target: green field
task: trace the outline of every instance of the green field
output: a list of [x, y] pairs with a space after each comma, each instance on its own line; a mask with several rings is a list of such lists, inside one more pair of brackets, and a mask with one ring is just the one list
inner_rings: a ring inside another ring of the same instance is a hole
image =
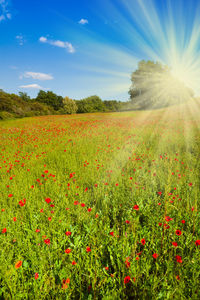
[[90, 114], [66, 116], [47, 116], [0, 122], [0, 187], [0, 298], [5, 299], [195, 299], [200, 299], [200, 267], [200, 218], [199, 203], [200, 181], [200, 117], [195, 109], [191, 111], [172, 107], [171, 109], [141, 112]]

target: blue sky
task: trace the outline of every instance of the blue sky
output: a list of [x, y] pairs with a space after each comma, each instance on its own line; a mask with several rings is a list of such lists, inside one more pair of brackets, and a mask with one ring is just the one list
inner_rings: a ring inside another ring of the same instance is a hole
[[50, 90], [60, 95], [77, 99], [96, 94], [103, 99], [115, 99], [124, 101], [128, 99], [128, 90], [131, 84], [130, 79], [131, 72], [137, 68], [138, 61], [142, 59], [159, 60], [164, 63], [176, 65], [176, 73], [185, 74], [183, 80], [188, 81], [191, 76], [195, 77], [195, 86], [200, 85], [197, 76], [200, 69], [199, 64], [200, 16], [199, 1], [193, 0], [117, 0], [36, 0], [0, 0], [0, 87], [6, 91], [17, 93], [22, 90], [35, 98], [40, 88]]

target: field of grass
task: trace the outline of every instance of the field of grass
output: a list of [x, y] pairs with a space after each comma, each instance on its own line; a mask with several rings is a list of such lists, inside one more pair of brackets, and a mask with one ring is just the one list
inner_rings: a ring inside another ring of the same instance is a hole
[[187, 110], [172, 109], [150, 112], [131, 112], [125, 113], [35, 117], [0, 123], [0, 285], [0, 299], [196, 299], [200, 299], [200, 225], [199, 195], [200, 189], [200, 116], [194, 111], [190, 115]]

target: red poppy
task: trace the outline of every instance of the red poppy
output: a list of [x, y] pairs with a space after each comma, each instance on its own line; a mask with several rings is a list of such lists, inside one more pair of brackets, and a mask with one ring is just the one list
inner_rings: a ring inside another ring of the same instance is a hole
[[15, 268], [17, 269], [21, 267], [22, 265], [22, 261], [21, 260], [19, 261], [15, 264]]
[[154, 259], [158, 259], [157, 258], [159, 255], [156, 253], [155, 253], [152, 255]]
[[130, 224], [130, 221], [128, 220], [125, 221], [126, 224]]
[[35, 279], [37, 280], [39, 278], [39, 274], [37, 273], [35, 273]]
[[86, 252], [91, 252], [91, 248], [89, 247], [87, 247], [86, 250]]
[[176, 242], [172, 242], [172, 245], [175, 247], [179, 246], [178, 245], [178, 243]]
[[77, 263], [74, 261], [72, 261], [72, 265], [76, 265]]
[[114, 232], [112, 232], [108, 233], [112, 236], [114, 236]]
[[45, 244], [50, 245], [50, 239], [46, 239], [44, 240]]
[[144, 245], [145, 245], [145, 241], [146, 242], [144, 238], [141, 240], [141, 244]]
[[176, 235], [180, 236], [182, 234], [181, 230], [176, 230]]
[[195, 243], [196, 246], [200, 246], [200, 240], [196, 240]]
[[139, 206], [138, 205], [134, 205], [133, 209], [138, 211], [139, 210]]
[[71, 232], [69, 231], [68, 231], [64, 233], [68, 236], [71, 236]]
[[26, 199], [21, 200], [19, 201], [19, 205], [22, 207], [25, 205], [26, 201]]
[[67, 248], [65, 251], [65, 253], [69, 254], [71, 251], [71, 249]]
[[182, 257], [177, 255], [175, 257], [178, 263], [182, 263]]
[[182, 224], [186, 224], [184, 223], [187, 221], [183, 220], [181, 222]]
[[124, 284], [127, 284], [130, 280], [131, 279], [130, 276], [126, 276], [124, 279]]
[[6, 227], [5, 229], [4, 227], [2, 230], [2, 233], [6, 233], [7, 231]]
[[49, 204], [51, 201], [51, 199], [50, 198], [46, 198], [45, 201], [45, 202]]

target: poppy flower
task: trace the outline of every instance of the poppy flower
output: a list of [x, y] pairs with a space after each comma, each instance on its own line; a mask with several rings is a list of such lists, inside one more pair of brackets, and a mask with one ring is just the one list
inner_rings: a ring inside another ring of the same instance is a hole
[[36, 280], [39, 278], [39, 274], [37, 273], [35, 273], [35, 276], [34, 276]]
[[5, 229], [4, 227], [2, 230], [2, 233], [6, 233], [7, 231], [6, 227]]
[[91, 248], [89, 247], [87, 247], [86, 250], [86, 252], [91, 252]]
[[141, 240], [141, 244], [144, 245], [145, 245], [145, 241], [146, 242], [144, 238]]
[[69, 254], [71, 251], [71, 249], [67, 248], [66, 250], [65, 248], [65, 253]]
[[159, 255], [156, 253], [155, 253], [152, 255], [154, 259], [158, 259], [157, 258]]
[[112, 232], [108, 233], [112, 236], [114, 236], [114, 232]]
[[180, 236], [182, 234], [181, 230], [176, 230], [175, 234], [176, 232], [176, 235]]
[[45, 244], [50, 245], [50, 239], [46, 239], [44, 240]]
[[139, 210], [139, 206], [138, 205], [134, 205], [133, 208], [134, 210], [138, 211]]
[[68, 236], [71, 236], [71, 232], [69, 231], [68, 231], [64, 233]]
[[62, 289], [67, 289], [68, 287], [69, 282], [70, 284], [70, 278], [67, 278], [65, 281], [63, 278], [62, 285]]
[[51, 201], [51, 199], [50, 198], [46, 198], [45, 201], [45, 202], [49, 204]]
[[124, 279], [124, 284], [127, 284], [130, 280], [131, 279], [130, 276], [126, 276]]
[[179, 246], [178, 245], [178, 243], [176, 242], [172, 242], [172, 245], [175, 247]]
[[74, 261], [72, 261], [72, 265], [76, 265], [77, 263]]
[[21, 260], [19, 261], [15, 264], [15, 268], [17, 269], [21, 267], [22, 265], [22, 261]]
[[182, 263], [182, 257], [177, 255], [175, 257], [177, 262], [180, 263]]
[[196, 246], [200, 246], [200, 240], [196, 240], [195, 243]]

